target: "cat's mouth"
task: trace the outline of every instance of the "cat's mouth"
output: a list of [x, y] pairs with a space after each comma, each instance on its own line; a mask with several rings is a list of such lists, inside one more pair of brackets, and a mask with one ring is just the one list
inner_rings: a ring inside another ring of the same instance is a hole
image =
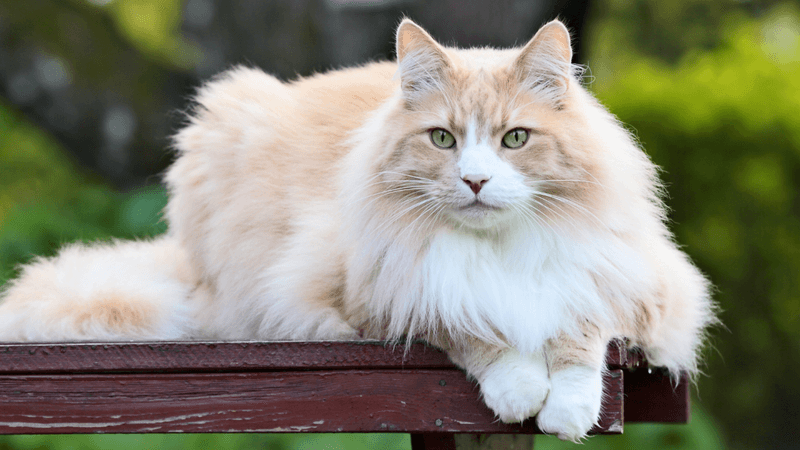
[[462, 211], [472, 210], [473, 211], [497, 211], [502, 208], [492, 205], [488, 204], [477, 199], [474, 200], [474, 201], [466, 205], [460, 207], [459, 210]]
[[471, 202], [453, 209], [454, 218], [459, 222], [469, 227], [479, 229], [483, 229], [494, 226], [504, 215], [503, 212], [507, 210], [501, 206], [494, 205], [474, 198]]

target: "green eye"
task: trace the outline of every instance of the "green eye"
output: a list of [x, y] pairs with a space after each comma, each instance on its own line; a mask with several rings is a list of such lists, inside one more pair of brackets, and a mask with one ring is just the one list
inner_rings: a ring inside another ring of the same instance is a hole
[[448, 131], [440, 128], [437, 128], [430, 131], [431, 140], [435, 146], [439, 147], [444, 149], [451, 148], [455, 145], [455, 139], [453, 135]]
[[520, 128], [516, 128], [508, 132], [503, 136], [502, 143], [504, 147], [515, 149], [513, 148], [518, 148], [525, 144], [527, 140], [528, 136], [528, 132], [524, 129]]

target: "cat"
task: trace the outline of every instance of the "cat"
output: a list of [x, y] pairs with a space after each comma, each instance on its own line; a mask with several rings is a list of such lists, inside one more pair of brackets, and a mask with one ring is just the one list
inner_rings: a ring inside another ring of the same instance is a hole
[[0, 310], [0, 341], [235, 339], [333, 340], [422, 338], [443, 350], [478, 383], [484, 400], [502, 422], [515, 423], [534, 417], [541, 430], [575, 442], [582, 439], [599, 418], [606, 343], [623, 336], [674, 375], [698, 372], [698, 354], [708, 327], [716, 322], [709, 282], [677, 247], [668, 231], [655, 167], [628, 132], [582, 87], [579, 66], [573, 65], [569, 32], [559, 20], [544, 25], [522, 49], [446, 48], [408, 18], [396, 30], [397, 62], [377, 62], [284, 82], [253, 68], [235, 67], [200, 88], [185, 125], [173, 138], [178, 157], [166, 174], [168, 234], [152, 240], [66, 246], [56, 257], [33, 260], [5, 289]]

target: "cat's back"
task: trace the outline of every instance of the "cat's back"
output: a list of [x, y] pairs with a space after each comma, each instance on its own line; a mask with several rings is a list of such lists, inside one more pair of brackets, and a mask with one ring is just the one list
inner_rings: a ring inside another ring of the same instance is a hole
[[283, 82], [259, 69], [240, 66], [223, 73], [201, 88], [195, 98], [196, 106], [191, 112], [190, 123], [176, 135], [176, 147], [182, 153], [211, 148], [217, 143], [229, 148], [233, 145], [243, 144], [240, 150], [257, 149], [253, 138], [269, 136], [269, 140], [279, 139], [284, 146], [269, 148], [269, 154], [281, 153], [283, 149], [301, 152], [304, 148], [329, 148], [345, 138], [348, 133], [362, 124], [367, 115], [388, 98], [397, 87], [398, 81], [393, 79], [397, 64], [390, 62], [380, 62], [357, 67], [326, 72], [288, 82]]
[[395, 79], [396, 63], [380, 62], [310, 76], [286, 83], [256, 68], [236, 67], [220, 75], [202, 87], [195, 98], [196, 106], [190, 111], [189, 122], [175, 137], [175, 146], [180, 156], [166, 177], [174, 194], [180, 194], [181, 187], [191, 180], [191, 186], [199, 186], [202, 181], [216, 180], [221, 186], [214, 186], [214, 190], [232, 191], [225, 185], [247, 183], [254, 187], [264, 185], [278, 194], [284, 193], [282, 188], [293, 185], [292, 192], [311, 190], [310, 195], [319, 195], [324, 186], [295, 185], [303, 180], [332, 176], [337, 162], [348, 150], [344, 142], [351, 132], [363, 124], [367, 117], [394, 93], [400, 82]]
[[[199, 89], [187, 123], [175, 136], [174, 144], [179, 156], [165, 176], [171, 196], [166, 211], [171, 230], [187, 249], [199, 272], [223, 285], [226, 274], [240, 274], [247, 270], [264, 270], [265, 262], [274, 261], [298, 229], [296, 225], [301, 222], [331, 222], [332, 208], [337, 195], [333, 180], [337, 178], [338, 163], [349, 150], [346, 139], [357, 128], [398, 89], [399, 81], [394, 79], [396, 63], [383, 62], [320, 74], [286, 83], [255, 68], [237, 67], [225, 72]], [[241, 297], [241, 280], [232, 275], [230, 291], [234, 297]]]
[[399, 87], [399, 80], [395, 78], [396, 64], [392, 62], [382, 62], [320, 74], [293, 82], [288, 86], [300, 109], [298, 118], [300, 123], [322, 127], [314, 132], [320, 135], [338, 139], [345, 137], [343, 132], [349, 132], [362, 125], [367, 116], [384, 102]]

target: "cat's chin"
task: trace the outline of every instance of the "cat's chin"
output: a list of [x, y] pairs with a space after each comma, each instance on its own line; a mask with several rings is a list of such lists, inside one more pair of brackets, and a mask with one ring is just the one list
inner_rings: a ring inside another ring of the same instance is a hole
[[505, 208], [492, 205], [476, 200], [471, 203], [454, 208], [450, 212], [451, 217], [462, 225], [469, 228], [480, 229], [485, 229], [494, 227], [505, 220], [508, 213]]

